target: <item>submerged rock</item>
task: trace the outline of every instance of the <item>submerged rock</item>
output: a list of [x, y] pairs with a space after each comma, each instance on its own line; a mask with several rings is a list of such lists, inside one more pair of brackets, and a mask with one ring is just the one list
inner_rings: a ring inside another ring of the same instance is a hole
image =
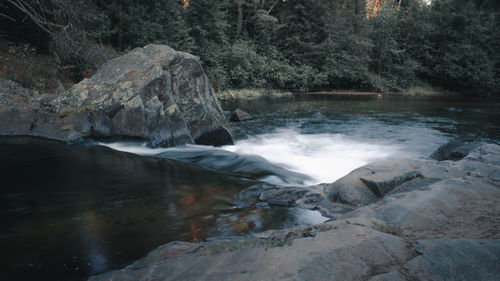
[[[225, 127], [225, 116], [204, 72], [198, 60], [190, 54], [176, 51], [166, 45], [149, 45], [143, 48], [138, 48], [120, 57], [108, 61], [90, 79], [85, 79], [64, 93], [57, 95], [40, 95], [7, 82], [0, 83], [0, 135], [17, 135], [38, 136], [65, 141], [88, 137], [117, 137], [141, 139], [149, 142], [152, 146], [163, 145], [171, 146], [192, 143], [217, 145], [232, 144], [231, 136]], [[18, 95], [21, 90], [23, 95]]]

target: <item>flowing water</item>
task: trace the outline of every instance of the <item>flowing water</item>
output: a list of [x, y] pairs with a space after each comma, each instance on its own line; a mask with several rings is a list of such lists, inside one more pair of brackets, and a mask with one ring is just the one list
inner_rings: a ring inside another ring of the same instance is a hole
[[440, 145], [452, 139], [477, 140], [500, 143], [500, 101], [495, 99], [407, 97], [361, 98], [290, 98], [227, 102], [222, 105], [227, 110], [244, 109], [256, 118], [251, 121], [233, 125], [234, 145], [217, 148], [192, 145], [183, 147], [151, 149], [140, 143], [126, 142], [94, 142], [73, 146], [31, 138], [4, 138], [0, 140], [0, 175], [3, 180], [0, 195], [0, 280], [84, 280], [90, 275], [125, 266], [163, 244], [176, 240], [201, 241], [220, 236], [242, 235], [272, 229], [316, 223], [326, 220], [318, 212], [291, 208], [237, 208], [234, 202], [239, 192], [255, 184], [306, 185], [334, 181], [354, 169], [370, 162], [395, 157], [427, 156]]

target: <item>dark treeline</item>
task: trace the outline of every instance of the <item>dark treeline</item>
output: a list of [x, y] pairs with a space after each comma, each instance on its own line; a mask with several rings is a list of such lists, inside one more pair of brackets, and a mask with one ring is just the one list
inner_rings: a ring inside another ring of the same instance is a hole
[[297, 90], [348, 89], [386, 91], [402, 91], [414, 86], [423, 85], [477, 93], [499, 92], [500, 80], [500, 23], [499, 0], [434, 0], [429, 4], [421, 0], [335, 0], [167, 0], [145, 1], [121, 0], [7, 0], [0, 3], [1, 37], [11, 41], [24, 41], [36, 46], [38, 51], [53, 54], [63, 63], [76, 65], [73, 71], [80, 72], [96, 68], [112, 56], [132, 48], [152, 43], [167, 44], [178, 50], [187, 51], [199, 57], [216, 91], [231, 88], [272, 88]]

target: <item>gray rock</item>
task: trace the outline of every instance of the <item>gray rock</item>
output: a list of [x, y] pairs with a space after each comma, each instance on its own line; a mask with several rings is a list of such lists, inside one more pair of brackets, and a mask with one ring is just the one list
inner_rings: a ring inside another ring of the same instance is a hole
[[418, 171], [413, 170], [411, 171], [394, 171], [379, 173], [372, 174], [365, 177], [361, 177], [360, 179], [376, 196], [381, 197], [403, 183], [407, 182], [416, 178], [423, 178], [422, 174]]
[[413, 256], [403, 239], [359, 226], [351, 225], [344, 225], [335, 229], [308, 229], [303, 231], [295, 230], [282, 235], [269, 234], [261, 238], [244, 238], [214, 241], [202, 244], [194, 244], [175, 242], [155, 250], [143, 259], [123, 269], [110, 272], [89, 278], [94, 281], [109, 280], [219, 280], [359, 280], [368, 279], [374, 267], [383, 267], [405, 261]]
[[422, 254], [408, 262], [412, 274], [419, 280], [492, 280], [490, 281], [499, 280], [500, 274], [500, 240], [493, 240], [479, 239], [475, 240], [465, 239], [431, 239], [417, 241], [416, 251]]
[[[278, 187], [266, 190], [262, 192], [259, 196], [260, 201], [266, 202], [271, 205], [285, 206], [289, 207], [294, 206], [297, 200], [304, 197], [304, 195], [308, 193], [308, 189], [297, 187]], [[312, 194], [307, 194], [310, 196]]]
[[253, 206], [257, 203], [259, 202], [259, 197], [261, 193], [268, 189], [272, 189], [274, 186], [267, 184], [257, 184], [249, 187], [240, 192], [235, 202], [235, 205], [240, 208], [248, 208]]
[[423, 190], [428, 189], [430, 185], [441, 180], [442, 179], [434, 178], [416, 178], [414, 179], [409, 181], [397, 186], [397, 187], [391, 190], [387, 195], [391, 195], [393, 194], [412, 191], [417, 190]]
[[233, 144], [232, 138], [230, 134], [226, 129], [221, 127], [221, 128], [216, 129], [205, 133], [195, 139], [195, 143], [203, 145], [209, 145], [220, 146], [224, 145]]
[[92, 129], [93, 135], [97, 137], [110, 137], [112, 133], [111, 132], [112, 124], [111, 120], [107, 114], [104, 111], [100, 110], [94, 113], [94, 121], [95, 119], [94, 125]]
[[[52, 126], [52, 131], [45, 132], [26, 130], [25, 126], [13, 127], [0, 122], [0, 130], [5, 135], [23, 135], [40, 136], [60, 140], [66, 140], [62, 136], [78, 134], [82, 137], [122, 137], [146, 140], [153, 146], [163, 145], [170, 146], [192, 143], [215, 145], [232, 144], [232, 137], [225, 127], [225, 117], [218, 101], [210, 87], [208, 80], [198, 60], [190, 54], [178, 52], [167, 46], [161, 45], [149, 45], [143, 48], [138, 48], [120, 57], [108, 61], [90, 79], [85, 79], [64, 93], [51, 95], [40, 95], [25, 89], [12, 82], [0, 82], [0, 106], [4, 108], [0, 113], [0, 118], [12, 120], [16, 122], [28, 123], [33, 120], [32, 116], [19, 120], [13, 117], [23, 117], [8, 109], [13, 108], [34, 114], [50, 115], [50, 120], [64, 119], [64, 126]], [[90, 126], [82, 126], [82, 121], [78, 114], [89, 113]], [[65, 132], [54, 132], [61, 129]], [[79, 124], [71, 124], [75, 120]], [[7, 116], [12, 113], [17, 116]]]
[[291, 186], [274, 186], [266, 184], [258, 184], [241, 191], [235, 203], [236, 206], [241, 207], [250, 207], [254, 206], [258, 208], [261, 206], [269, 207], [270, 206], [293, 207], [320, 211], [321, 214], [326, 217], [334, 217], [353, 210], [353, 207], [340, 203], [331, 202], [324, 196], [324, 189], [327, 184], [323, 184], [303, 187]]
[[367, 280], [370, 281], [405, 281], [406, 279], [404, 275], [400, 273], [396, 272], [388, 272], [390, 273], [385, 273], [377, 275]]
[[405, 236], [418, 239], [447, 237], [454, 238], [500, 238], [500, 187], [478, 178], [470, 177], [463, 178], [451, 178], [439, 181], [428, 185], [426, 189], [417, 190], [389, 195], [374, 204], [363, 207], [339, 217], [339, 219], [350, 219], [359, 217], [400, 227]]
[[478, 147], [484, 143], [476, 142], [466, 143], [454, 140], [440, 146], [430, 157], [439, 161], [448, 160], [456, 161], [460, 160], [470, 153], [470, 152]]
[[367, 168], [359, 168], [338, 180], [332, 184], [325, 187], [325, 194], [328, 199], [333, 202], [340, 202], [345, 204], [349, 204], [355, 206], [360, 206], [369, 204], [377, 201], [377, 196], [362, 182], [360, 178], [369, 176], [375, 172]]
[[357, 206], [364, 206], [375, 202], [386, 194], [394, 190], [398, 191], [413, 190], [425, 187], [430, 183], [445, 179], [472, 176], [482, 178], [487, 178], [493, 181], [497, 178], [498, 167], [495, 163], [500, 163], [500, 156], [497, 148], [488, 148], [489, 145], [483, 145], [470, 152], [468, 156], [459, 161], [440, 161], [424, 159], [400, 159], [383, 161], [369, 164], [353, 171], [325, 188], [325, 192], [328, 199], [333, 202], [340, 202]]
[[242, 122], [250, 120], [254, 119], [253, 118], [250, 114], [240, 109], [237, 109], [231, 114], [230, 119], [231, 121], [236, 122]]
[[262, 209], [268, 209], [270, 208], [269, 204], [268, 204], [265, 202], [259, 202], [255, 204], [255, 208]]
[[79, 124], [67, 124], [67, 122], [72, 120], [58, 118], [53, 115], [48, 113], [34, 112], [30, 110], [22, 109], [18, 109], [14, 107], [0, 107], [0, 135], [4, 136], [21, 135], [33, 136], [52, 139], [67, 142], [74, 142], [81, 139], [81, 134], [77, 133], [73, 130], [74, 126], [86, 130], [85, 122], [77, 117], [74, 118]]

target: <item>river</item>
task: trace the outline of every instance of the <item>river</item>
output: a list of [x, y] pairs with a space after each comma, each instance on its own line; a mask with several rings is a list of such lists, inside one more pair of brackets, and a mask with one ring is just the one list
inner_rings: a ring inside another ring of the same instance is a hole
[[0, 174], [3, 181], [0, 196], [0, 280], [50, 279], [55, 280], [85, 280], [88, 276], [125, 266], [163, 244], [173, 241], [204, 241], [214, 237], [240, 235], [274, 229], [321, 222], [327, 219], [314, 211], [289, 208], [240, 208], [236, 202], [239, 191], [256, 184], [308, 185], [334, 181], [354, 169], [370, 162], [397, 157], [428, 156], [440, 145], [452, 139], [500, 143], [500, 101], [496, 99], [449, 97], [287, 97], [224, 102], [224, 110], [243, 109], [255, 117], [252, 121], [231, 124], [236, 145], [215, 148], [192, 145], [182, 147], [153, 149], [136, 142], [89, 142], [72, 146], [50, 141], [30, 138], [0, 138]]

